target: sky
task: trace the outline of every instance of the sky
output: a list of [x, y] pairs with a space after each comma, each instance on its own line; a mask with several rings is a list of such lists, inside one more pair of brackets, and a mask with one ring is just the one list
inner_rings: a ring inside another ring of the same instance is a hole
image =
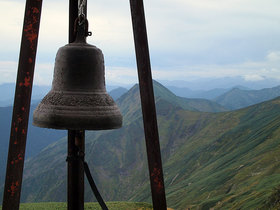
[[[275, 79], [280, 81], [280, 0], [148, 0], [144, 0], [145, 11], [152, 70], [153, 78], [159, 80], [180, 80], [211, 79], [229, 77], [240, 77], [247, 81], [261, 81], [267, 79]], [[129, 0], [102, 0], [92, 1], [88, 0], [88, 11], [89, 29], [94, 34], [87, 39], [88, 43], [96, 46], [102, 50], [105, 58], [106, 84], [131, 84], [137, 82], [137, 74]], [[58, 48], [68, 43], [68, 1], [44, 0], [43, 4], [34, 79], [34, 85], [51, 85], [55, 58]], [[22, 29], [25, 1], [21, 0], [0, 0], [0, 83], [15, 82]]]

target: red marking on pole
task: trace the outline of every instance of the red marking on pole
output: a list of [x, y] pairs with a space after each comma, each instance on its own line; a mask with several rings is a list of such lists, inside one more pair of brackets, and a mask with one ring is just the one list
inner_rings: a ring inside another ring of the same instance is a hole
[[11, 161], [11, 164], [15, 164], [20, 163], [18, 162], [23, 160], [23, 155], [21, 153], [17, 155], [17, 158]]
[[163, 182], [162, 184], [161, 180], [159, 176], [161, 175], [161, 170], [157, 168], [154, 168], [152, 174], [150, 175], [154, 178], [154, 182], [156, 185], [157, 191], [161, 191], [163, 188]]
[[34, 29], [33, 28], [33, 24], [31, 23], [27, 25], [24, 29], [24, 30], [26, 33], [25, 35], [30, 42], [31, 43], [37, 38], [37, 34], [36, 34]]
[[17, 145], [18, 143], [18, 141], [15, 141], [14, 144]]
[[25, 109], [25, 107], [22, 107], [21, 110], [24, 111]]
[[31, 8], [33, 13], [39, 13], [39, 9], [35, 7], [33, 7]]
[[23, 121], [23, 119], [19, 117], [17, 120], [18, 122], [19, 123]]
[[9, 194], [12, 196], [14, 196], [14, 195], [18, 189], [19, 183], [17, 180], [15, 183], [13, 181], [12, 185], [11, 185], [9, 190], [7, 191], [11, 193]]
[[31, 57], [30, 59], [29, 57], [28, 62], [31, 64], [33, 62]]
[[25, 129], [22, 129], [22, 134], [25, 134]]
[[18, 156], [18, 160], [23, 160], [23, 158], [22, 154], [18, 154], [17, 158]]
[[15, 132], [19, 131], [18, 130], [17, 126], [16, 128], [15, 126]]
[[37, 33], [36, 29], [33, 28], [33, 24], [37, 22], [37, 17], [35, 16], [33, 16], [32, 21], [32, 23], [29, 23], [24, 29], [25, 35], [27, 39], [30, 43], [31, 44], [30, 47], [33, 51], [34, 49], [34, 41], [36, 41], [38, 36], [38, 31]]
[[24, 84], [22, 84], [26, 87], [31, 86], [30, 80], [30, 76], [26, 77], [24, 79]]

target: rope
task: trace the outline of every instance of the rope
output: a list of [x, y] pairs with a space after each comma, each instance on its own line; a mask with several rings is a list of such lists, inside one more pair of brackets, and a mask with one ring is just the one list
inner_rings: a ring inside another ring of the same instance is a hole
[[102, 209], [103, 210], [108, 210], [108, 209], [102, 197], [99, 192], [95, 183], [92, 177], [90, 170], [86, 161], [84, 161], [83, 157], [84, 157], [84, 153], [82, 153], [83, 155], [79, 155], [75, 157], [71, 156], [67, 156], [67, 157], [66, 161], [81, 160], [83, 163], [85, 173], [92, 190], [98, 202]]
[[92, 190], [96, 198], [102, 209], [103, 210], [108, 210], [108, 209], [99, 192], [91, 175], [87, 162], [83, 161], [84, 166], [84, 170], [86, 174], [88, 180], [90, 184]]

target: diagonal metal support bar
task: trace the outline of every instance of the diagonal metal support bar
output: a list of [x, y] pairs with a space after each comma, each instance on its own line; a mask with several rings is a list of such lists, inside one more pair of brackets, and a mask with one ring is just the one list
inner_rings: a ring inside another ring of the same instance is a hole
[[130, 0], [131, 13], [134, 37], [135, 49], [137, 62], [139, 83], [143, 118], [145, 134], [146, 144], [150, 177], [150, 182], [152, 194], [153, 206], [154, 210], [163, 210], [167, 208], [166, 203], [165, 191], [161, 158], [158, 130], [153, 88], [150, 61], [148, 44], [144, 11], [143, 0]]
[[19, 209], [20, 198], [25, 154], [26, 141], [28, 126], [31, 96], [32, 91], [34, 70], [36, 55], [39, 30], [42, 4], [42, 0], [27, 0], [26, 3], [25, 12], [22, 35], [21, 45], [18, 68], [15, 94], [12, 120], [10, 138], [8, 157], [7, 164], [5, 184], [2, 208], [4, 210], [15, 210]]

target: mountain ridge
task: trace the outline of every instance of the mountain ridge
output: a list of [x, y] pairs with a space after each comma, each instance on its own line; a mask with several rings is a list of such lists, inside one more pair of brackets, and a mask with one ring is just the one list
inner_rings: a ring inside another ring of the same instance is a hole
[[227, 108], [231, 110], [234, 110], [242, 108], [266, 101], [274, 98], [280, 96], [280, 85], [272, 88], [266, 88], [259, 90], [242, 90], [238, 88], [234, 88], [218, 97], [214, 99], [214, 101]]

